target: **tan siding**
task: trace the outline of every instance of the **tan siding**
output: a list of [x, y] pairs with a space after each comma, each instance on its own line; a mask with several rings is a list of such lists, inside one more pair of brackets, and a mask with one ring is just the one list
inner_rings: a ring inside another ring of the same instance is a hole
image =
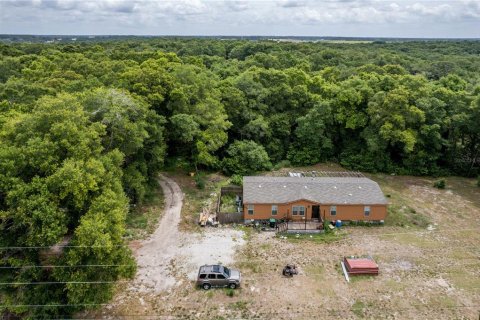
[[[292, 216], [292, 206], [304, 206], [306, 210], [306, 219], [310, 221], [312, 213], [312, 205], [320, 205], [320, 215], [322, 219], [331, 220], [384, 220], [386, 216], [387, 210], [386, 205], [370, 205], [370, 215], [366, 217], [364, 214], [364, 205], [336, 205], [337, 209], [337, 213], [336, 216], [330, 216], [330, 204], [324, 205], [304, 200], [300, 200], [295, 202], [286, 204], [254, 204], [254, 215], [248, 215], [248, 204], [244, 204], [244, 219], [266, 220], [272, 218], [280, 219], [303, 220], [301, 216]], [[272, 216], [271, 211], [272, 205], [278, 205], [278, 212], [276, 216]]]
[[337, 212], [335, 216], [330, 216], [330, 205], [326, 206], [321, 206], [321, 215], [323, 219], [330, 220], [355, 220], [359, 221], [378, 220], [385, 220], [387, 210], [385, 205], [370, 205], [370, 215], [365, 217], [364, 210], [365, 205], [337, 205]]

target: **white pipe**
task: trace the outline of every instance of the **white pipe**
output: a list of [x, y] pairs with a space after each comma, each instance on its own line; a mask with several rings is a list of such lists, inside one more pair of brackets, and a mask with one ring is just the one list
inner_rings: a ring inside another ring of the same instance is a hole
[[341, 265], [345, 276], [346, 281], [349, 282], [349, 280], [350, 282], [349, 277], [347, 272], [343, 261], [341, 261]]

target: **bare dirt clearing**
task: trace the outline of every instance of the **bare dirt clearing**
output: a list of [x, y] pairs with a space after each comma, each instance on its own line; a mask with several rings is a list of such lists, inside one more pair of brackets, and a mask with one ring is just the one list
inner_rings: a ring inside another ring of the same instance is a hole
[[[208, 263], [218, 263], [229, 264], [233, 263], [236, 245], [241, 245], [245, 242], [242, 231], [222, 228], [216, 229], [205, 229], [203, 233], [193, 234], [179, 231], [178, 226], [180, 222], [180, 213], [182, 209], [183, 193], [176, 182], [165, 176], [160, 176], [160, 184], [163, 190], [165, 201], [165, 211], [155, 232], [145, 241], [134, 241], [130, 244], [134, 251], [138, 266], [138, 271], [134, 280], [129, 286], [121, 288], [123, 293], [119, 293], [111, 304], [105, 308], [104, 315], [111, 314], [111, 310], [122, 309], [125, 304], [130, 305], [131, 298], [135, 297], [136, 303], [143, 310], [148, 310], [148, 299], [162, 293], [172, 293], [177, 288], [189, 283], [195, 279], [199, 266]], [[132, 311], [128, 309], [128, 315]]]
[[[273, 233], [260, 233], [248, 228], [237, 229], [231, 228], [206, 229], [203, 233], [178, 233], [172, 255], [163, 256], [170, 272], [157, 281], [163, 281], [174, 274], [178, 284], [162, 291], [152, 287], [140, 293], [136, 280], [132, 292], [120, 294], [111, 307], [105, 309], [102, 313], [116, 319], [126, 315], [141, 315], [146, 319], [157, 319], [162, 316], [192, 319], [230, 319], [234, 318], [249, 319], [338, 319], [478, 319], [480, 305], [480, 192], [470, 179], [448, 178], [446, 191], [432, 188], [433, 179], [379, 175], [371, 175], [390, 196], [390, 201], [398, 210], [393, 210], [385, 226], [375, 227], [343, 227], [344, 236], [336, 242], [328, 243], [305, 240], [289, 240], [277, 238]], [[231, 263], [242, 270], [244, 283], [233, 295], [227, 290], [211, 290], [207, 292], [195, 288], [192, 279], [203, 257], [208, 257], [209, 262]], [[353, 278], [351, 283], [345, 283], [338, 261], [345, 255], [357, 255], [372, 254], [380, 268], [380, 276]], [[296, 263], [301, 274], [292, 278], [281, 277], [281, 269], [287, 263]], [[419, 215], [429, 223], [427, 227], [417, 227], [414, 223], [422, 220], [409, 218]], [[408, 219], [399, 219], [393, 215], [405, 215]], [[165, 195], [167, 211], [169, 197]]]

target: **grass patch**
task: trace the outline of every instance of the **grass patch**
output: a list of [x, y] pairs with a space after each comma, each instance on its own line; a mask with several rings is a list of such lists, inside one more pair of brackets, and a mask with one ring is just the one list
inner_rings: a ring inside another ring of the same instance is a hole
[[430, 303], [429, 301], [428, 305], [437, 307], [442, 308], [453, 308], [457, 306], [458, 305], [457, 301], [445, 295], [437, 295], [439, 296], [434, 296], [430, 298]]
[[[413, 183], [412, 178], [399, 176], [391, 176], [383, 174], [371, 174], [370, 177], [374, 180], [378, 182], [382, 190], [386, 196], [389, 202], [387, 214], [385, 221], [385, 226], [413, 227], [426, 228], [431, 222], [430, 217], [424, 213], [431, 209], [424, 203], [418, 203], [409, 196], [409, 191], [408, 186]], [[429, 184], [431, 183], [429, 179], [423, 179], [422, 182]], [[415, 182], [420, 179], [416, 179]]]
[[351, 307], [351, 311], [359, 318], [366, 318], [367, 316], [367, 311], [368, 309], [373, 307], [374, 305], [371, 303], [366, 303], [359, 300], [356, 300], [352, 306]]
[[150, 188], [146, 195], [142, 205], [132, 207], [126, 218], [126, 233], [125, 237], [130, 240], [144, 239], [154, 231], [163, 212], [164, 206], [164, 198], [161, 187], [159, 185], [156, 181], [155, 185]]
[[245, 261], [239, 262], [238, 265], [239, 269], [244, 270], [249, 270], [253, 273], [260, 273], [262, 269], [260, 262], [257, 262], [254, 257], [247, 257], [246, 256]]
[[404, 205], [393, 203], [388, 206], [388, 210], [387, 217], [385, 223], [387, 225], [404, 227], [411, 226], [416, 226], [422, 228], [426, 228], [431, 222], [429, 217], [416, 211], [414, 208]]
[[271, 248], [271, 244], [267, 243], [263, 243], [265, 244], [261, 244], [260, 247], [261, 249], [267, 251]]
[[437, 248], [443, 244], [431, 239], [427, 238], [423, 235], [412, 233], [406, 233], [404, 234], [398, 234], [391, 236], [386, 235], [380, 236], [381, 239], [386, 240], [392, 241], [399, 244], [410, 245], [420, 248], [427, 249]]
[[309, 266], [305, 267], [305, 272], [307, 275], [308, 276], [312, 276], [316, 281], [320, 281], [324, 280], [325, 272], [325, 267], [322, 265], [312, 265], [314, 266]]
[[221, 198], [221, 202], [220, 211], [223, 212], [229, 213], [233, 213], [237, 212], [236, 197], [235, 195], [229, 194], [224, 194]]
[[[376, 276], [372, 275], [353, 275], [355, 276], [350, 276], [350, 283], [356, 283], [371, 280], [375, 279]], [[343, 275], [343, 270], [342, 273]]]
[[248, 309], [248, 303], [249, 302], [240, 300], [241, 301], [238, 301], [231, 303], [228, 305], [230, 309], [241, 311], [247, 311]]
[[257, 233], [261, 232], [260, 230], [250, 227], [248, 227], [244, 225], [239, 225], [237, 228], [243, 232], [243, 241], [244, 239], [247, 243], [251, 239], [254, 232], [258, 232]]
[[225, 289], [225, 292], [226, 296], [230, 297], [234, 297], [236, 294], [235, 289], [234, 289], [229, 288]]
[[357, 317], [364, 318], [365, 314], [366, 304], [361, 301], [357, 301], [359, 300], [355, 301], [351, 308], [351, 310]]
[[475, 265], [469, 271], [467, 266], [459, 266], [457, 267], [453, 267], [448, 269], [448, 274], [445, 276], [448, 280], [455, 288], [459, 288], [471, 293], [476, 293], [480, 287], [480, 278], [476, 274]]
[[330, 243], [335, 242], [341, 240], [345, 237], [345, 233], [340, 231], [336, 231], [328, 233], [305, 234], [283, 233], [278, 233], [276, 237], [286, 237], [288, 241], [294, 243], [298, 243], [302, 242], [309, 241], [317, 243]]
[[407, 286], [407, 284], [401, 281], [397, 281], [392, 279], [387, 279], [383, 282], [384, 284], [384, 286], [394, 292], [405, 290], [405, 289]]

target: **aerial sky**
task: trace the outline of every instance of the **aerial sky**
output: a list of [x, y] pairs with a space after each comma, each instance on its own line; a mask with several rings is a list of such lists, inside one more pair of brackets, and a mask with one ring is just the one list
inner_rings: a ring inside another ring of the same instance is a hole
[[112, 35], [261, 35], [286, 36], [405, 37], [480, 38], [480, 0], [275, 0], [256, 0], [244, 1], [222, 0], [61, 0], [0, 0], [0, 34], [31, 34]]

